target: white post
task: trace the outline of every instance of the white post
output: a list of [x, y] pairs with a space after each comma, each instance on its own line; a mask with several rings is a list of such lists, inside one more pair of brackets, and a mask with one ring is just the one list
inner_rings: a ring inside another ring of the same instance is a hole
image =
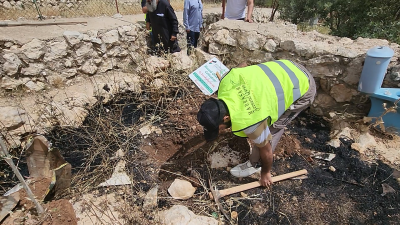
[[1, 136], [0, 137], [0, 146], [2, 150], [1, 152], [0, 150], [0, 156], [3, 157], [4, 157], [5, 161], [10, 165], [13, 171], [18, 178], [20, 182], [21, 182], [29, 197], [34, 203], [39, 214], [45, 213], [43, 208], [35, 198], [35, 197], [28, 185], [26, 183], [19, 171], [12, 160], [4, 143]]

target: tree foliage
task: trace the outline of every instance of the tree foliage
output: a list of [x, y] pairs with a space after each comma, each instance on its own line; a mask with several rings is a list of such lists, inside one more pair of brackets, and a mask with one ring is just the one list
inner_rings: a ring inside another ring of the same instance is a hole
[[318, 17], [322, 21], [324, 25], [330, 28], [331, 34], [343, 37], [355, 38], [359, 37], [374, 38], [383, 38], [400, 44], [400, 0], [382, 0], [378, 1], [374, 0], [279, 0], [280, 14], [282, 19], [289, 21], [296, 24], [307, 21], [312, 18]]

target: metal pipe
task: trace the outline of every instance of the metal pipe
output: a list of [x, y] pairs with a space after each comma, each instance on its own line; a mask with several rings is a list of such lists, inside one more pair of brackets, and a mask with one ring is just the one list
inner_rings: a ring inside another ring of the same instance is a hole
[[116, 5], [117, 13], [119, 13], [118, 3], [117, 0], [115, 0]]
[[0, 156], [4, 158], [6, 162], [10, 165], [13, 171], [19, 180], [21, 182], [29, 197], [33, 202], [35, 204], [37, 211], [39, 214], [43, 214], [44, 213], [44, 209], [43, 208], [35, 198], [35, 197], [28, 185], [26, 183], [24, 179], [12, 160], [10, 155], [1, 136], [0, 137], [0, 146], [2, 150], [0, 153]]

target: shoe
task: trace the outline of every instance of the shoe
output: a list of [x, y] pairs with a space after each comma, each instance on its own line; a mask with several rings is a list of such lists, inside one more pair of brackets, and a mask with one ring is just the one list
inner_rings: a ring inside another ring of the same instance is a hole
[[261, 171], [261, 167], [256, 168], [252, 165], [250, 161], [247, 161], [247, 162], [240, 164], [231, 169], [230, 172], [233, 176], [238, 177], [246, 177], [251, 175], [254, 173]]

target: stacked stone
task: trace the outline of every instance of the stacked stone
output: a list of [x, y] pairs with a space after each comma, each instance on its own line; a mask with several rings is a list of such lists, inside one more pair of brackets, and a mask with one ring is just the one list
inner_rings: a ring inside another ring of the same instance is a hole
[[400, 53], [400, 48], [398, 44], [390, 43], [386, 40], [358, 38], [354, 40], [321, 34], [315, 31], [306, 33], [298, 31], [294, 24], [276, 23], [266, 23], [262, 25], [256, 23], [243, 25], [243, 21], [224, 20], [211, 25], [204, 38], [204, 44], [209, 53], [223, 57], [229, 63], [228, 67], [232, 67], [245, 60], [249, 63], [253, 64], [280, 59], [288, 59], [303, 64], [314, 76], [319, 88], [317, 97], [314, 104], [314, 112], [321, 115], [328, 109], [334, 106], [340, 107], [347, 103], [359, 104], [362, 100], [362, 95], [357, 91], [357, 87], [367, 50], [376, 46], [388, 46], [394, 50], [395, 54], [389, 66], [390, 76], [386, 76], [384, 87], [395, 87], [399, 86], [400, 63], [399, 59]]
[[23, 44], [15, 43], [12, 41], [0, 41], [1, 51], [0, 56], [1, 88], [6, 89], [14, 89], [21, 85], [25, 85], [32, 82], [37, 86], [32, 90], [40, 90], [44, 88], [46, 84], [52, 84], [54, 80], [60, 81], [61, 80], [65, 81], [79, 74], [83, 74], [92, 75], [98, 72], [105, 72], [112, 69], [119, 68], [124, 68], [133, 62], [139, 63], [139, 55], [146, 51], [146, 43], [144, 38], [138, 38], [139, 36], [144, 37], [144, 30], [139, 24], [128, 26], [123, 26], [116, 29], [105, 31], [101, 31], [93, 30], [86, 33], [82, 33], [75, 31], [65, 31], [62, 37], [46, 41], [34, 39], [27, 43]]

